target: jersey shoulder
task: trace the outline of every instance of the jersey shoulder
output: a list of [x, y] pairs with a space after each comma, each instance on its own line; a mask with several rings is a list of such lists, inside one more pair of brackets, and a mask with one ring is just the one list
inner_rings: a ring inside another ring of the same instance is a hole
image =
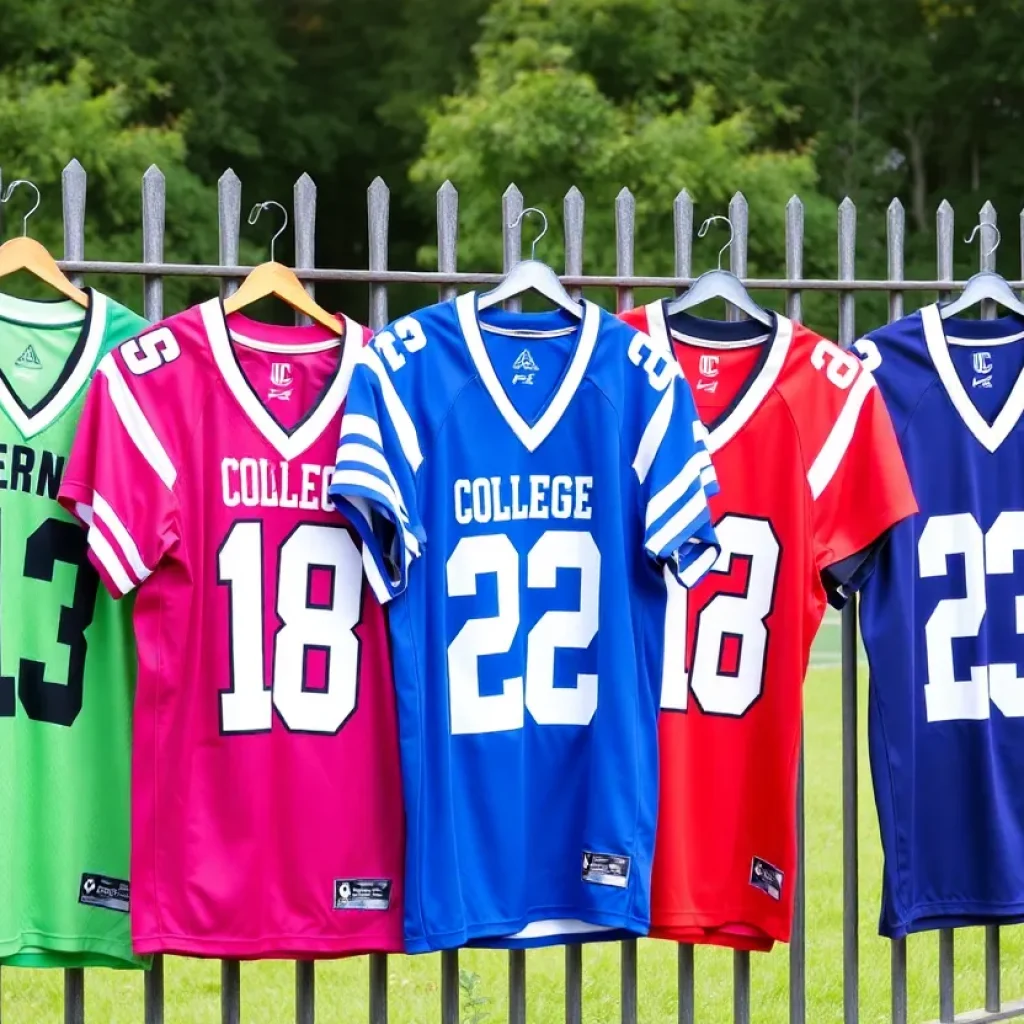
[[859, 412], [869, 393], [877, 386], [872, 375], [857, 356], [801, 324], [785, 321], [790, 325], [791, 335], [788, 349], [776, 383], [776, 389], [784, 403], [799, 439], [800, 446], [806, 465], [811, 466], [845, 415], [855, 427]]
[[923, 315], [920, 310], [901, 319], [873, 330], [855, 343], [854, 348], [866, 366], [875, 376], [898, 435], [902, 435], [926, 391], [938, 381], [928, 349]]
[[99, 297], [104, 318], [104, 324], [100, 349], [101, 356], [125, 341], [144, 332], [149, 326], [149, 322], [144, 318], [111, 297], [98, 292], [94, 289], [92, 295], [94, 306]]

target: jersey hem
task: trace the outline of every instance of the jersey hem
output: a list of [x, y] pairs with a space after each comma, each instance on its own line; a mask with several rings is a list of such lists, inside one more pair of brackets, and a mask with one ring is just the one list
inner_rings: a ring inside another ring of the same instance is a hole
[[784, 917], [764, 918], [755, 922], [746, 912], [727, 914], [720, 912], [713, 915], [694, 913], [675, 913], [661, 914], [651, 923], [650, 936], [680, 942], [726, 946], [730, 948], [753, 951], [770, 951], [775, 941], [789, 943], [791, 932], [791, 921]]
[[206, 937], [199, 939], [185, 935], [161, 933], [150, 935], [132, 937], [135, 953], [251, 959], [292, 959], [308, 957], [324, 958], [358, 956], [373, 953], [400, 953], [405, 951], [401, 936], [371, 934], [353, 938], [321, 939], [298, 936], [270, 936], [254, 940], [223, 939]]
[[116, 969], [144, 969], [149, 966], [143, 956], [133, 952], [130, 944], [124, 941], [114, 942], [96, 938], [78, 936], [70, 937], [41, 932], [23, 932], [16, 937], [0, 942], [0, 966], [106, 967]]
[[[456, 930], [432, 933], [418, 937], [406, 937], [405, 951], [409, 953], [424, 953], [470, 945], [487, 948], [508, 949], [523, 949], [582, 942], [609, 941], [648, 936], [649, 920], [631, 915], [595, 912], [590, 910], [583, 914], [576, 908], [556, 908], [549, 910], [533, 911], [525, 917], [477, 924]], [[534, 922], [549, 920], [579, 920], [603, 930], [591, 932], [583, 931], [545, 935], [524, 939], [510, 938]]]
[[912, 933], [932, 930], [945, 927], [951, 928], [995, 924], [1015, 924], [1024, 922], [1024, 901], [1005, 904], [954, 901], [924, 904], [917, 906], [909, 913], [901, 915], [896, 921], [880, 920], [879, 932], [882, 936], [895, 939], [903, 938]]

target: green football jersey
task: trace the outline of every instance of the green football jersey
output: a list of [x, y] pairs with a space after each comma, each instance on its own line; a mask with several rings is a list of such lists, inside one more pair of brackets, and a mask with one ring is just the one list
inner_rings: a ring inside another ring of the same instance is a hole
[[0, 966], [144, 966], [132, 953], [129, 925], [129, 803], [131, 715], [136, 664], [129, 602], [114, 602], [105, 592], [88, 558], [85, 531], [56, 502], [60, 480], [94, 369], [106, 351], [147, 325], [140, 316], [92, 289], [87, 311], [72, 301], [38, 302], [0, 295]]

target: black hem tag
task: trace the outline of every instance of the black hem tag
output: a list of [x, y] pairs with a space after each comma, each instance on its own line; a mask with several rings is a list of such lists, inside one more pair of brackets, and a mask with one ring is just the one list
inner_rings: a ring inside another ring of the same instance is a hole
[[781, 893], [784, 877], [784, 873], [772, 864], [755, 856], [752, 860], [750, 877], [749, 881], [750, 885], [762, 891], [776, 901], [781, 900]]
[[390, 906], [392, 883], [391, 879], [334, 879], [333, 910], [387, 911]]
[[582, 858], [582, 881], [590, 883], [624, 888], [628, 886], [631, 858], [624, 856], [584, 850]]
[[81, 905], [105, 909], [127, 914], [130, 908], [130, 888], [129, 881], [91, 873], [83, 873], [81, 877], [78, 901]]

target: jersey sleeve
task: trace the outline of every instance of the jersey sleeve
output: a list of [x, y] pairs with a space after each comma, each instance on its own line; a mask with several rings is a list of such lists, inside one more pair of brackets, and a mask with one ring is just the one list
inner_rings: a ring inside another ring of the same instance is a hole
[[881, 394], [870, 371], [862, 367], [846, 393], [845, 399], [809, 468], [807, 478], [813, 505], [815, 560], [830, 603], [839, 609], [866, 581], [874, 567], [875, 558], [893, 526], [918, 510], [893, 426]]
[[[719, 490], [707, 443], [707, 431], [698, 417], [690, 389], [670, 352], [660, 366], [649, 364], [647, 380], [640, 385], [641, 398], [638, 404], [637, 443], [632, 465], [640, 489], [640, 501], [644, 522], [644, 548], [653, 561], [668, 565], [683, 585], [691, 588], [706, 574], [718, 556], [719, 550], [707, 500]], [[653, 344], [643, 334], [637, 334], [630, 351], [637, 351], [637, 339], [653, 350]], [[667, 378], [667, 385], [658, 389]]]
[[363, 560], [368, 579], [382, 604], [399, 595], [407, 585], [409, 566], [420, 554], [426, 539], [417, 502], [416, 475], [423, 459], [419, 432], [390, 371], [372, 343], [363, 349], [352, 378], [343, 418], [335, 470], [329, 492], [337, 508], [356, 527], [363, 541]]
[[[87, 526], [89, 556], [108, 590], [116, 597], [127, 594], [147, 579], [179, 536], [178, 505], [175, 489], [178, 473], [165, 439], [167, 430], [151, 400], [157, 383], [130, 373], [118, 349], [104, 357], [91, 384], [59, 493], [59, 502]], [[158, 337], [154, 351], [170, 354], [171, 348], [160, 349], [160, 341], [175, 347], [168, 334]]]

